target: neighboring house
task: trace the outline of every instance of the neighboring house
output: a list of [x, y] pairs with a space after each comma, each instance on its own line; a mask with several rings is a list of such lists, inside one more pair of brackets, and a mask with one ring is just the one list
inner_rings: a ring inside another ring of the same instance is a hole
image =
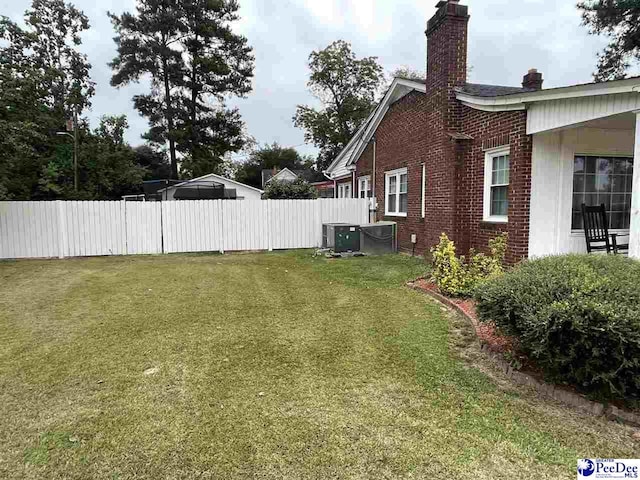
[[418, 250], [424, 251], [437, 243], [439, 235], [444, 231], [456, 241], [460, 254], [471, 248], [485, 250], [487, 241], [503, 230], [509, 234], [507, 260], [512, 263], [524, 258], [551, 254], [586, 251], [580, 209], [581, 204], [606, 204], [612, 231], [623, 233], [631, 232], [630, 256], [640, 256], [640, 169], [633, 173], [634, 157], [640, 157], [640, 78], [548, 89], [542, 89], [542, 75], [532, 68], [524, 77], [522, 87], [507, 87], [467, 83], [467, 41], [468, 9], [456, 1], [439, 1], [436, 14], [427, 23], [427, 70], [425, 83], [396, 79], [375, 111], [325, 173], [345, 195], [371, 190], [377, 202], [377, 219], [398, 221], [399, 244], [406, 249], [411, 248], [411, 235], [416, 234]]
[[193, 179], [175, 184], [157, 191], [158, 199], [163, 201], [172, 200], [213, 199], [260, 200], [263, 192], [262, 190], [215, 174], [209, 174]]
[[265, 188], [267, 184], [273, 180], [291, 182], [299, 178], [302, 178], [316, 188], [320, 197], [327, 198], [333, 198], [333, 181], [327, 181], [322, 173], [311, 169], [294, 169], [284, 168], [280, 170], [274, 169], [263, 169], [261, 173], [262, 179], [262, 187]]

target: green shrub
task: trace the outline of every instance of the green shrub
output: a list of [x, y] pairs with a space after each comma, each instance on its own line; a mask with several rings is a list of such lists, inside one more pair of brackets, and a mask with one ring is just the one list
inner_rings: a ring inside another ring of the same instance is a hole
[[292, 181], [271, 180], [266, 186], [264, 190], [263, 197], [265, 199], [315, 199], [319, 196], [316, 188], [300, 177]]
[[464, 256], [457, 257], [454, 243], [442, 232], [439, 244], [431, 249], [432, 260], [433, 264], [432, 280], [445, 295], [454, 296], [469, 296], [477, 286], [486, 280], [502, 273], [507, 239], [508, 234], [504, 233], [490, 240], [489, 245], [490, 254], [477, 253], [472, 249], [469, 253], [468, 261]]
[[476, 290], [477, 310], [481, 321], [493, 321], [505, 333], [517, 337], [524, 352], [542, 368], [549, 380], [573, 384], [582, 391], [604, 398], [636, 400], [640, 398], [640, 263], [620, 256], [594, 255], [569, 255], [545, 258], [524, 262], [509, 272], [484, 283]]

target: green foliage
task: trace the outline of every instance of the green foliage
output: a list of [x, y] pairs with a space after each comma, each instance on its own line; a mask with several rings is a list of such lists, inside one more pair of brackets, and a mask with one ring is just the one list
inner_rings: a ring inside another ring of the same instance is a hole
[[234, 0], [184, 0], [177, 2], [162, 0], [138, 0], [135, 14], [125, 13], [120, 16], [109, 14], [117, 34], [115, 39], [118, 53], [110, 65], [114, 70], [111, 85], [120, 86], [137, 81], [144, 75], [151, 76], [152, 88], [149, 94], [134, 96], [134, 105], [141, 114], [149, 119], [150, 129], [144, 137], [159, 146], [168, 143], [173, 178], [178, 178], [177, 151], [184, 155], [183, 171], [186, 176], [195, 176], [218, 171], [226, 152], [236, 152], [242, 148], [244, 141], [241, 118], [237, 109], [228, 110], [223, 99], [230, 94], [242, 96], [250, 91], [254, 60], [246, 38], [233, 32], [230, 24], [238, 19], [238, 3]]
[[382, 67], [377, 63], [377, 57], [356, 58], [349, 43], [339, 39], [323, 50], [312, 52], [308, 60], [311, 74], [308, 84], [311, 91], [323, 104], [323, 108], [319, 110], [300, 104], [294, 117], [294, 125], [305, 130], [305, 140], [317, 146], [320, 150], [317, 162], [318, 171], [324, 170], [346, 145], [370, 113], [375, 105], [375, 97], [382, 85], [384, 78]]
[[443, 294], [450, 296], [466, 296], [471, 295], [478, 285], [489, 279], [502, 274], [508, 234], [504, 233], [490, 240], [489, 245], [490, 254], [487, 255], [470, 250], [468, 259], [457, 256], [454, 242], [450, 240], [446, 234], [442, 232], [439, 244], [431, 249], [433, 265], [432, 280], [438, 287]]
[[67, 118], [74, 112], [80, 112], [90, 105], [90, 99], [94, 92], [93, 82], [89, 78], [89, 64], [85, 55], [78, 52], [82, 32], [89, 28], [87, 17], [72, 5], [59, 0], [35, 0], [26, 14], [23, 27], [4, 17], [0, 18], [0, 36], [2, 43], [0, 50], [0, 150], [2, 154], [0, 161], [0, 198], [18, 200], [62, 198], [75, 198], [74, 191], [68, 187], [73, 183], [72, 173], [69, 169], [72, 153], [68, 138], [56, 136], [54, 132], [64, 130]]
[[143, 145], [134, 148], [135, 158], [135, 164], [145, 169], [145, 172], [143, 176], [143, 180], [169, 179], [171, 175], [171, 167], [165, 152], [156, 150], [148, 145]]
[[598, 56], [598, 70], [594, 75], [595, 81], [604, 81], [625, 78], [627, 69], [630, 67], [632, 59], [636, 61], [640, 59], [640, 2], [636, 0], [585, 0], [577, 4], [582, 13], [583, 24], [589, 27], [590, 33], [595, 34], [604, 34], [610, 38], [610, 43]]
[[266, 186], [264, 190], [263, 197], [265, 199], [313, 199], [317, 198], [317, 190], [302, 178], [298, 178], [293, 181], [287, 181], [271, 180]]
[[544, 258], [525, 262], [506, 274], [488, 281], [477, 289], [476, 297], [479, 316], [482, 321], [493, 321], [505, 333], [518, 337], [522, 350], [541, 367], [551, 381], [571, 383], [582, 391], [604, 398], [635, 400], [640, 399], [640, 291], [637, 286], [640, 275], [640, 262], [618, 256], [594, 255], [569, 255]]
[[262, 188], [262, 170], [270, 169], [280, 170], [287, 168], [291, 170], [311, 169], [313, 163], [311, 159], [303, 157], [293, 148], [289, 148], [281, 147], [277, 142], [270, 145], [266, 145], [251, 152], [249, 158], [246, 162], [239, 164], [235, 175], [235, 179], [240, 182], [253, 186], [257, 188]]

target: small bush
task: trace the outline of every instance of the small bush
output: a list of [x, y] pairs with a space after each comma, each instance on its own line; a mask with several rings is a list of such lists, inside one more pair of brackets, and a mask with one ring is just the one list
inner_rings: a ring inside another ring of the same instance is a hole
[[316, 188], [300, 177], [292, 181], [271, 180], [266, 186], [263, 195], [263, 199], [315, 199], [319, 196]]
[[502, 273], [504, 258], [506, 250], [507, 234], [502, 234], [489, 241], [490, 256], [470, 250], [468, 262], [464, 256], [460, 257], [456, 256], [456, 249], [454, 244], [444, 232], [440, 238], [439, 244], [431, 249], [433, 265], [432, 280], [444, 294], [451, 296], [469, 296], [477, 286], [487, 279]]
[[476, 290], [477, 310], [481, 321], [493, 321], [504, 333], [516, 336], [523, 351], [542, 369], [551, 381], [571, 383], [582, 391], [604, 398], [636, 400], [640, 398], [640, 287], [640, 262], [617, 256], [569, 255], [544, 258], [525, 262], [509, 272], [484, 283]]

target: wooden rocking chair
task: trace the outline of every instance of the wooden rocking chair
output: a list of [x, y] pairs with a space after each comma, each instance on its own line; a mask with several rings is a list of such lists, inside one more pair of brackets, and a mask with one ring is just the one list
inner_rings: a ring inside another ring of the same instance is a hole
[[628, 251], [629, 243], [623, 244], [618, 243], [618, 237], [628, 237], [628, 235], [610, 234], [608, 230], [608, 220], [605, 205], [593, 206], [587, 206], [582, 203], [582, 212], [587, 252], [591, 253], [595, 251], [604, 251], [616, 254], [621, 253], [621, 251]]

